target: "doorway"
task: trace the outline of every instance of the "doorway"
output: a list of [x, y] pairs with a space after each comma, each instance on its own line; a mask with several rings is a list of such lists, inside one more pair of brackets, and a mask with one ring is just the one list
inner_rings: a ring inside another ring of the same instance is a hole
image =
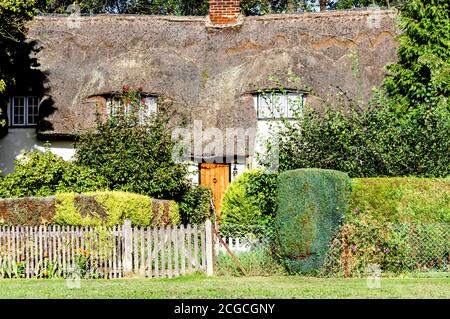
[[199, 165], [200, 177], [200, 185], [207, 187], [209, 187], [212, 191], [214, 202], [215, 209], [217, 217], [220, 217], [221, 206], [221, 202], [225, 191], [230, 181], [230, 164], [202, 163]]

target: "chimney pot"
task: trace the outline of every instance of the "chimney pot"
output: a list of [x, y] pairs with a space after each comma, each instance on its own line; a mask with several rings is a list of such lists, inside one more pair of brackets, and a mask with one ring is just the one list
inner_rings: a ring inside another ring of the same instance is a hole
[[238, 22], [238, 18], [240, 13], [240, 0], [209, 0], [209, 18], [212, 24], [218, 24], [222, 25], [231, 24], [235, 24]]

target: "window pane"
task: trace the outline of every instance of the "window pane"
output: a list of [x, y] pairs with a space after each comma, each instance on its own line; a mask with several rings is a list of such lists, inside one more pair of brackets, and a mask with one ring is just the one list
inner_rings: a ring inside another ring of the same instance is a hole
[[287, 96], [281, 93], [277, 93], [273, 95], [273, 108], [274, 112], [273, 114], [273, 118], [279, 119], [283, 117], [286, 117], [287, 109]]
[[28, 123], [26, 124], [30, 125], [37, 124], [38, 114], [38, 109], [39, 107], [38, 102], [38, 98], [36, 97], [28, 97], [28, 103], [27, 107], [28, 115]]
[[156, 97], [146, 97], [144, 100], [144, 101], [146, 108], [146, 112], [149, 116], [151, 113], [155, 113], [157, 110], [157, 104]]
[[288, 96], [288, 106], [287, 117], [289, 118], [293, 118], [297, 116], [295, 115], [301, 115], [303, 108], [303, 104], [304, 100], [303, 98], [303, 94], [299, 93], [289, 93]]
[[13, 115], [12, 119], [13, 125], [25, 125], [25, 98], [23, 97], [14, 97], [13, 100], [13, 106], [12, 111]]
[[268, 118], [272, 118], [273, 116], [272, 103], [272, 95], [270, 94], [259, 94], [258, 97], [258, 118], [263, 119]]
[[107, 111], [109, 116], [115, 116], [119, 114], [121, 106], [121, 99], [116, 97], [108, 97], [107, 100]]

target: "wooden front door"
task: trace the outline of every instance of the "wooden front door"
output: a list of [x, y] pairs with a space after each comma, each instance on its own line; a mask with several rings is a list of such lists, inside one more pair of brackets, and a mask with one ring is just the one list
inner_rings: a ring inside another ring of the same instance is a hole
[[230, 179], [230, 164], [225, 164], [203, 163], [200, 166], [200, 185], [205, 186], [211, 188], [213, 194], [215, 210], [218, 217], [220, 216], [221, 204], [222, 198], [225, 191], [229, 183]]

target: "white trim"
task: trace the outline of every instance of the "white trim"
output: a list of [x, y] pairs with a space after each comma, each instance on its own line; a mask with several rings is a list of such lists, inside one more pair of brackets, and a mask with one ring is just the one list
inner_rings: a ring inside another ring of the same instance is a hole
[[[286, 93], [280, 92], [267, 92], [265, 97], [263, 93], [254, 93], [254, 99], [255, 107], [257, 115], [257, 120], [262, 121], [279, 120], [283, 117], [287, 119], [293, 119], [294, 117], [291, 110], [289, 101], [295, 101], [299, 98], [301, 98], [301, 107], [300, 114], [302, 114], [305, 103], [306, 94], [303, 92], [287, 91]], [[272, 99], [273, 97], [276, 98], [281, 99], [281, 103], [280, 107], [282, 112], [282, 116], [279, 115], [277, 110], [272, 110], [273, 116], [265, 116], [268, 114], [260, 114], [263, 103], [267, 106], [270, 101], [266, 101], [266, 99]]]

